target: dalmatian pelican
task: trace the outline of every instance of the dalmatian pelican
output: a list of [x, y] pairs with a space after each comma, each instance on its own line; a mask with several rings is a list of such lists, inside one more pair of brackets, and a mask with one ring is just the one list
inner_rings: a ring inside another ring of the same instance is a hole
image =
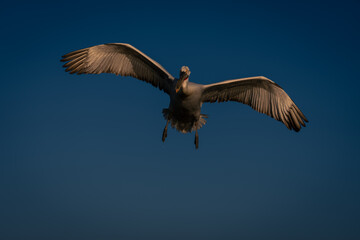
[[199, 146], [199, 138], [198, 131], [206, 122], [207, 115], [201, 113], [202, 104], [206, 102], [212, 103], [217, 102], [235, 101], [248, 105], [258, 112], [265, 114], [281, 122], [290, 130], [299, 131], [305, 124], [308, 120], [284, 90], [277, 84], [271, 80], [262, 76], [250, 77], [224, 81], [206, 85], [195, 83], [189, 81], [190, 71], [187, 66], [181, 67], [180, 71], [179, 78], [175, 78], [169, 73], [158, 63], [139, 50], [129, 44], [119, 43], [110, 43], [90, 47], [68, 53], [62, 56], [61, 62], [67, 62], [63, 65], [70, 74], [89, 74], [112, 73], [117, 75], [133, 77], [151, 84], [168, 94], [170, 98], [169, 108], [163, 109], [163, 115], [166, 121], [162, 136], [163, 143], [167, 136], [167, 131], [169, 123], [177, 130], [183, 133], [187, 133], [195, 131], [195, 144], [196, 150]]

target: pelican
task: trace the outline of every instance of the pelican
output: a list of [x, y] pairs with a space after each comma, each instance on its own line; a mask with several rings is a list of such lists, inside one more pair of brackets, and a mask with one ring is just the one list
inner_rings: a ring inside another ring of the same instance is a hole
[[168, 94], [170, 98], [170, 102], [169, 107], [162, 110], [166, 123], [162, 136], [162, 140], [164, 143], [167, 136], [168, 125], [183, 133], [187, 133], [195, 131], [195, 138], [194, 143], [197, 150], [199, 146], [199, 138], [198, 131], [206, 122], [207, 115], [201, 113], [201, 108], [203, 103], [235, 101], [248, 105], [258, 112], [265, 114], [281, 122], [290, 130], [299, 131], [305, 124], [308, 120], [283, 89], [277, 84], [271, 80], [262, 76], [250, 77], [224, 81], [206, 85], [195, 83], [189, 81], [190, 71], [187, 66], [181, 67], [180, 71], [179, 78], [175, 78], [169, 73], [158, 63], [139, 50], [129, 44], [121, 43], [110, 43], [90, 47], [68, 53], [62, 56], [61, 62], [66, 62], [63, 66], [67, 72], [81, 74], [89, 74], [112, 73], [117, 75], [133, 77], [151, 84]]

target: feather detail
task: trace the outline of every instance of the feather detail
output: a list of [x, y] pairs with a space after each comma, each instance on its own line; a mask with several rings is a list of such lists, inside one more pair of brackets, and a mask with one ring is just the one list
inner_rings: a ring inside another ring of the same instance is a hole
[[301, 126], [306, 127], [304, 122], [308, 122], [308, 120], [282, 88], [277, 84], [267, 78], [261, 76], [259, 77], [254, 77], [231, 80], [221, 82], [204, 86], [201, 98], [201, 102], [217, 102], [236, 101], [248, 105], [258, 112], [265, 114], [281, 122], [289, 129], [298, 132], [301, 128]]
[[111, 73], [123, 76], [130, 76], [149, 83], [163, 91], [170, 94], [174, 78], [171, 74], [170, 74], [158, 63], [140, 51], [129, 44], [117, 43], [111, 43], [91, 47], [74, 51], [64, 55], [61, 60], [62, 62], [66, 62], [63, 66], [65, 67], [67, 72], [81, 74], [90, 74]]

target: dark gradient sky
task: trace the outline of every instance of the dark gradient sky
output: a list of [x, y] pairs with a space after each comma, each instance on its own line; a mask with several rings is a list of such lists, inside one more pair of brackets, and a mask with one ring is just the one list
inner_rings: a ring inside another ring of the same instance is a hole
[[[360, 19], [358, 1], [300, 1], [296, 3], [272, 1], [220, 1], [216, 3], [188, 1], [170, 2], [147, 1], [85, 2], [29, 3], [8, 1], [0, 7], [1, 44], [0, 73], [0, 238], [8, 240], [27, 239], [235, 239], [360, 239], [359, 111]], [[65, 73], [59, 60], [62, 54], [78, 49], [109, 42], [130, 43], [156, 60], [176, 77], [182, 65], [188, 65], [192, 72], [190, 81], [209, 83], [236, 78], [263, 75], [282, 86], [311, 122], [299, 133], [288, 131], [284, 125], [239, 103], [205, 104], [202, 111], [209, 115], [208, 123], [200, 131], [200, 149], [196, 151], [193, 144], [194, 134], [184, 135], [170, 129], [165, 144], [160, 141], [165, 122], [160, 111], [168, 105], [168, 96], [141, 81], [109, 75], [72, 75]]]

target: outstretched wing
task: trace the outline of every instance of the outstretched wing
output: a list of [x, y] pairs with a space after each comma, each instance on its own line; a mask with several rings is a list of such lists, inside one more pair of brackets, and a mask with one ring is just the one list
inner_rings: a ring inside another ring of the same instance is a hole
[[79, 50], [66, 54], [62, 57], [61, 61], [66, 62], [64, 66], [67, 72], [81, 74], [90, 74], [111, 73], [123, 76], [131, 76], [149, 83], [169, 94], [174, 77], [170, 74], [158, 63], [131, 45], [122, 43], [111, 43], [91, 47]]
[[257, 111], [265, 114], [275, 119], [284, 123], [288, 129], [293, 130], [297, 132], [301, 129], [301, 125], [305, 127], [305, 122], [309, 122], [304, 115], [281, 87], [269, 79], [261, 76], [259, 77], [254, 77], [231, 80], [208, 85], [204, 85], [201, 101], [204, 102], [212, 102], [237, 101], [248, 105]]

